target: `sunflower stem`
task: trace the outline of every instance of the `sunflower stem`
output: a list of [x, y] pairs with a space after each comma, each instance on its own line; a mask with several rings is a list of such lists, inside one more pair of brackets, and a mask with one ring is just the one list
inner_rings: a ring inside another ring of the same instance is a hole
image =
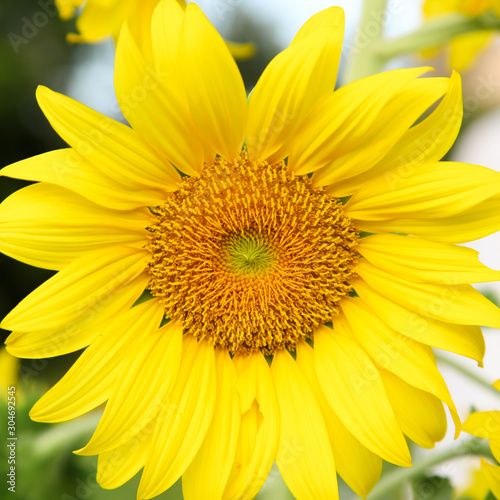
[[455, 37], [461, 35], [474, 31], [496, 29], [500, 29], [500, 20], [494, 15], [487, 13], [475, 18], [471, 18], [459, 13], [454, 13], [448, 15], [427, 21], [420, 28], [409, 34], [395, 39], [383, 40], [379, 39], [370, 46], [370, 51], [377, 57], [385, 62], [395, 57], [410, 53], [417, 53], [427, 49], [443, 45]]
[[495, 394], [496, 398], [500, 396], [500, 392], [490, 383], [472, 370], [452, 359], [439, 353], [435, 352], [435, 356], [436, 360], [440, 363], [448, 366], [452, 368], [480, 385], [489, 391]]
[[490, 450], [487, 441], [477, 438], [472, 438], [457, 444], [456, 446], [446, 449], [439, 453], [433, 454], [409, 468], [398, 468], [383, 476], [381, 480], [367, 497], [367, 500], [383, 500], [388, 498], [389, 494], [406, 482], [423, 477], [428, 473], [429, 469], [453, 459], [469, 455], [493, 458]]
[[344, 76], [344, 85], [360, 78], [374, 74], [380, 71], [386, 61], [382, 57], [374, 53], [370, 48], [372, 44], [382, 39], [387, 0], [364, 0], [362, 10], [361, 18], [358, 30], [351, 45], [346, 48], [347, 55], [349, 60]]
[[80, 446], [82, 440], [88, 439], [97, 426], [101, 416], [101, 412], [94, 412], [74, 420], [59, 424], [48, 429], [32, 441], [31, 446], [35, 458], [42, 459], [50, 458], [55, 454], [59, 453], [61, 449]]

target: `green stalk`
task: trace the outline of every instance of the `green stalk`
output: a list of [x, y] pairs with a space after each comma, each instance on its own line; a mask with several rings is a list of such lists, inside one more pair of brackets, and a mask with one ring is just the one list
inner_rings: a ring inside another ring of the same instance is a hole
[[471, 18], [459, 13], [453, 13], [426, 21], [423, 26], [412, 33], [395, 39], [383, 39], [383, 21], [389, 14], [385, 13], [386, 0], [365, 0], [359, 29], [351, 46], [345, 47], [345, 52], [349, 60], [348, 66], [345, 72], [343, 84], [380, 72], [388, 61], [395, 57], [410, 53], [418, 53], [426, 49], [440, 46], [447, 43], [457, 36], [476, 31], [485, 30], [500, 30], [500, 19], [490, 11], [475, 18]]
[[353, 42], [351, 46], [347, 48], [349, 62], [344, 75], [344, 84], [378, 72], [382, 69], [385, 61], [381, 56], [374, 54], [370, 47], [373, 43], [382, 39], [383, 35], [383, 27], [387, 0], [364, 0], [362, 10], [360, 24]]
[[370, 47], [370, 51], [377, 57], [385, 61], [404, 54], [411, 53], [417, 53], [427, 49], [442, 45], [448, 42], [454, 37], [475, 31], [484, 30], [496, 30], [500, 29], [500, 21], [497, 17], [487, 13], [475, 18], [471, 18], [459, 13], [455, 13], [427, 21], [423, 26], [412, 33], [396, 39], [384, 40], [378, 40]]
[[432, 455], [409, 468], [398, 468], [385, 475], [368, 496], [366, 500], [383, 500], [387, 498], [389, 494], [406, 482], [425, 476], [429, 469], [453, 459], [469, 455], [480, 456], [492, 458], [492, 454], [486, 441], [476, 438], [472, 438], [453, 447]]
[[59, 453], [61, 449], [81, 446], [82, 443], [89, 438], [99, 422], [101, 416], [101, 412], [92, 412], [77, 419], [56, 425], [35, 437], [30, 446], [33, 454], [33, 458], [40, 459], [50, 458]]
[[448, 366], [454, 369], [468, 378], [472, 380], [480, 385], [484, 388], [492, 393], [497, 397], [500, 397], [500, 393], [492, 384], [487, 381], [482, 377], [470, 369], [466, 367], [452, 359], [437, 352], [435, 352], [435, 356], [436, 360], [440, 363]]

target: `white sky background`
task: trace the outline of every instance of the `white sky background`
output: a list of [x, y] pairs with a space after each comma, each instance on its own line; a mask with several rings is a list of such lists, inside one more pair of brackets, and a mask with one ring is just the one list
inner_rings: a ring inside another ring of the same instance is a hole
[[[311, 15], [332, 5], [344, 6], [346, 14], [346, 40], [352, 39], [359, 18], [361, 0], [345, 0], [335, 3], [328, 0], [199, 0], [197, 2], [217, 28], [224, 34], [224, 8], [231, 5], [241, 5], [266, 19], [266, 23], [270, 23], [282, 47], [286, 47], [300, 27]], [[111, 44], [81, 47], [79, 51], [80, 62], [73, 70], [73, 75], [67, 93], [76, 99], [105, 114], [115, 117], [116, 106], [113, 87], [113, 48]], [[454, 160], [479, 164], [500, 171], [499, 139], [500, 135], [500, 110], [492, 112], [476, 121], [460, 138], [460, 142], [454, 152]], [[466, 417], [472, 403], [479, 409], [491, 409], [499, 404], [491, 394], [446, 367], [443, 371], [462, 419]], [[391, 14], [385, 30], [389, 37], [397, 37], [413, 30], [421, 24], [421, 0], [392, 0], [390, 4]], [[498, 330], [484, 328], [487, 344], [484, 375], [488, 381], [492, 382], [500, 377], [500, 335]], [[469, 245], [480, 251], [481, 261], [491, 267], [500, 270], [500, 233]], [[468, 467], [456, 464], [440, 471], [452, 475], [455, 481], [465, 481], [464, 473]], [[402, 58], [392, 62], [389, 67], [403, 67], [409, 60]], [[463, 358], [463, 363], [472, 368], [476, 363]], [[495, 289], [500, 297], [500, 284], [495, 284]], [[449, 432], [446, 440], [451, 443], [452, 437]]]

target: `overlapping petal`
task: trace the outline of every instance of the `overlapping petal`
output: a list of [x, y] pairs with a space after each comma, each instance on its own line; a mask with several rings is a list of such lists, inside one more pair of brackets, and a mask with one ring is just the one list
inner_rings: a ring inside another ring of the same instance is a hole
[[485, 352], [485, 342], [480, 327], [475, 325], [462, 325], [452, 324], [437, 320], [426, 315], [424, 310], [420, 313], [410, 308], [403, 307], [399, 304], [376, 291], [363, 280], [357, 280], [353, 283], [357, 293], [386, 324], [395, 330], [419, 342], [474, 359], [482, 366], [482, 362]]
[[139, 485], [138, 498], [143, 499], [155, 496], [171, 486], [184, 472], [192, 461], [201, 446], [213, 417], [216, 394], [215, 358], [213, 348], [205, 341], [200, 342], [186, 334], [183, 339], [181, 366], [174, 388], [164, 402], [157, 417], [152, 444]]
[[280, 409], [269, 367], [262, 353], [253, 353], [248, 356], [234, 356], [238, 377], [237, 390], [240, 398], [241, 422], [235, 461], [226, 490], [222, 498], [226, 500], [237, 500], [247, 495], [250, 499], [256, 495], [267, 478], [277, 454], [280, 434]]
[[33, 420], [46, 422], [58, 422], [70, 419], [83, 414], [101, 404], [109, 398], [115, 385], [124, 360], [130, 354], [134, 355], [137, 348], [145, 337], [158, 328], [162, 317], [162, 307], [156, 300], [151, 300], [137, 306], [111, 320], [98, 338], [84, 352], [68, 371], [65, 376], [37, 402], [30, 412], [30, 416]]
[[412, 281], [447, 284], [459, 284], [498, 281], [500, 277], [500, 271], [491, 270], [478, 261], [478, 252], [470, 248], [454, 245], [447, 245], [418, 238], [392, 234], [377, 234], [360, 239], [357, 249], [373, 265], [383, 270]]
[[130, 189], [106, 175], [72, 149], [62, 149], [41, 154], [7, 166], [0, 171], [0, 175], [24, 180], [39, 181], [60, 186], [75, 192], [96, 203], [109, 208], [127, 211], [146, 207], [151, 204], [155, 206], [163, 203], [165, 195], [158, 192], [146, 189]]
[[144, 466], [151, 444], [155, 421], [153, 420], [135, 436], [120, 446], [109, 451], [99, 454], [97, 469], [97, 481], [103, 488], [110, 489], [119, 487], [129, 480]]
[[237, 375], [233, 362], [228, 353], [221, 350], [216, 350], [216, 359], [217, 393], [213, 421], [197, 454], [183, 475], [183, 495], [186, 500], [197, 500], [201, 498], [214, 499], [222, 498], [233, 464], [237, 445], [241, 416], [239, 398], [236, 391]]
[[397, 422], [404, 433], [417, 444], [425, 448], [433, 448], [436, 442], [444, 438], [447, 428], [446, 415], [441, 401], [436, 397], [405, 382], [399, 376], [384, 370], [380, 371], [386, 392], [394, 410]]
[[[317, 185], [327, 185], [338, 179], [354, 175], [367, 169], [363, 160], [368, 161], [372, 165], [386, 153], [405, 131], [446, 89], [441, 82], [438, 86], [438, 92], [432, 95], [432, 99], [414, 99], [415, 105], [409, 105], [408, 111], [402, 116], [403, 103], [408, 104], [403, 90], [418, 76], [430, 68], [414, 68], [386, 72], [359, 80], [341, 88], [309, 114], [292, 140], [289, 158], [289, 163], [293, 172], [299, 175], [317, 171], [314, 180]], [[397, 107], [395, 96], [402, 100]], [[384, 122], [380, 124], [382, 109]], [[373, 154], [369, 158], [368, 150]], [[328, 167], [320, 172], [323, 167]]]
[[[436, 108], [429, 115], [406, 131], [387, 154], [369, 169], [359, 174], [340, 179], [326, 188], [327, 192], [340, 197], [349, 196], [361, 188], [367, 181], [384, 173], [393, 170], [402, 175], [407, 175], [424, 163], [438, 162], [449, 150], [457, 137], [462, 121], [463, 111], [461, 79], [457, 72], [453, 72], [450, 78], [448, 91]], [[366, 149], [370, 149], [368, 144]]]
[[444, 381], [437, 367], [432, 349], [428, 346], [414, 341], [409, 337], [400, 334], [389, 327], [375, 315], [360, 298], [345, 299], [342, 304], [342, 309], [350, 327], [344, 327], [344, 332], [353, 335], [377, 365], [396, 375], [409, 384], [436, 397], [448, 405], [452, 414], [456, 427], [457, 437], [460, 431], [461, 422], [454, 404]]
[[29, 186], [15, 192], [0, 205], [0, 250], [11, 257], [31, 265], [48, 269], [59, 270], [91, 251], [119, 245], [141, 248], [147, 241], [145, 228], [150, 220], [150, 214], [144, 210], [118, 211], [103, 208], [70, 191], [55, 185], [43, 183]]
[[320, 408], [329, 436], [336, 468], [343, 480], [361, 497], [365, 498], [377, 482], [382, 472], [382, 459], [363, 445], [359, 441], [345, 426], [335, 412], [326, 398], [317, 375], [314, 362], [314, 349], [305, 342], [300, 342], [297, 347], [297, 363], [308, 383]]
[[[171, 165], [164, 162], [140, 139], [135, 131], [127, 126], [103, 115], [63, 95], [52, 91], [45, 87], [40, 86], [37, 90], [37, 100], [42, 110], [54, 129], [76, 152], [113, 179], [128, 187], [148, 189], [161, 191], [172, 191], [176, 189], [180, 176]], [[144, 86], [148, 84], [143, 80]]]
[[152, 146], [168, 169], [173, 169], [173, 165], [185, 173], [191, 175], [195, 174], [203, 164], [203, 151], [197, 139], [198, 133], [190, 119], [189, 107], [179, 94], [179, 85], [178, 76], [173, 71], [174, 67], [164, 71], [158, 71], [150, 66], [141, 54], [126, 26], [122, 29], [115, 59], [115, 89], [120, 107], [125, 117], [137, 133]]
[[83, 314], [89, 309], [124, 286], [142, 273], [147, 264], [148, 254], [142, 249], [136, 249], [128, 247], [113, 247], [112, 251], [108, 248], [91, 252], [73, 262], [44, 283], [19, 303], [2, 321], [2, 327], [13, 330], [28, 331], [54, 329], [62, 327]]
[[187, 6], [184, 22], [181, 28], [179, 68], [186, 94], [189, 96], [189, 110], [200, 139], [203, 143], [207, 162], [214, 160], [217, 154], [228, 160], [235, 158], [241, 150], [245, 136], [247, 116], [247, 99], [244, 84], [235, 62], [223, 40], [196, 4], [191, 3]]
[[358, 274], [373, 288], [380, 291], [381, 295], [406, 308], [438, 320], [456, 324], [489, 326], [500, 327], [500, 309], [487, 299], [470, 285], [444, 285], [412, 282], [388, 273], [377, 268], [367, 262], [360, 262], [357, 269]]
[[124, 361], [117, 377], [120, 381], [114, 388], [97, 428], [88, 444], [76, 453], [83, 455], [92, 455], [111, 450], [120, 446], [137, 434], [151, 422], [160, 411], [176, 381], [181, 358], [182, 338], [182, 324], [177, 321], [172, 321], [159, 330], [151, 332], [142, 338], [140, 352]]
[[334, 89], [337, 75], [337, 62], [339, 58], [344, 30], [344, 11], [336, 6], [314, 15], [301, 29], [290, 46], [272, 60], [263, 73], [252, 92], [249, 102], [249, 109], [247, 139], [247, 148], [251, 159], [269, 159], [270, 162], [279, 161], [288, 155], [289, 141], [304, 119], [316, 105], [331, 95]]
[[279, 469], [287, 485], [296, 498], [325, 500], [338, 499], [338, 491], [334, 460], [324, 420], [314, 395], [304, 376], [289, 353], [283, 350], [275, 354], [271, 368], [281, 410], [281, 422], [280, 443], [276, 461]]
[[150, 278], [146, 273], [142, 273], [126, 285], [114, 292], [104, 297], [81, 315], [75, 320], [68, 323], [61, 327], [53, 329], [38, 329], [31, 331], [15, 331], [6, 339], [7, 349], [11, 354], [25, 358], [44, 358], [58, 356], [79, 350], [87, 346], [100, 335], [114, 317], [132, 306], [142, 294]]
[[499, 194], [500, 190], [500, 173], [483, 167], [453, 162], [442, 162], [423, 165], [407, 174], [403, 172], [389, 172], [367, 182], [348, 202], [345, 207], [346, 214], [354, 219], [372, 221], [411, 217], [418, 213], [418, 218], [425, 219], [454, 216], [471, 208], [481, 202]]
[[315, 360], [316, 370], [323, 390], [330, 404], [347, 428], [363, 445], [384, 459], [403, 466], [411, 466], [410, 455], [402, 433], [397, 425], [393, 411], [388, 400], [377, 368], [368, 356], [355, 341], [326, 327], [320, 327], [315, 333]]

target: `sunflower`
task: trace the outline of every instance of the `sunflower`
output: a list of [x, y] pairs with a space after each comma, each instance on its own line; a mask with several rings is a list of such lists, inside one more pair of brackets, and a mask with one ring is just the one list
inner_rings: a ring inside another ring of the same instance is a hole
[[[460, 35], [452, 39], [446, 48], [449, 55], [449, 65], [453, 68], [460, 71], [465, 70], [473, 63], [478, 53], [490, 45], [493, 40], [496, 31], [488, 28]], [[466, 16], [472, 18], [491, 12], [495, 17], [500, 17], [500, 1], [496, 0], [425, 0], [423, 7], [424, 16], [429, 19], [451, 14], [456, 13], [464, 14]], [[432, 56], [435, 52], [435, 50], [427, 51], [427, 55]]]
[[[495, 459], [500, 463], [500, 411], [487, 411], [485, 412], [476, 412], [471, 414], [463, 424], [463, 431], [478, 437], [490, 440], [490, 449]], [[500, 498], [500, 466], [492, 464], [481, 458], [481, 473], [489, 488], [496, 498]], [[500, 379], [494, 385], [496, 389], [500, 390]]]
[[[127, 21], [130, 31], [134, 37], [144, 57], [153, 64], [153, 56], [151, 40], [151, 19], [154, 11], [160, 0], [55, 0], [61, 19], [66, 20], [72, 19], [78, 14], [76, 24], [79, 34], [71, 33], [67, 36], [69, 42], [99, 42], [111, 36], [117, 41], [123, 23]], [[244, 60], [255, 56], [256, 48], [253, 43], [238, 43], [226, 41], [235, 59]], [[184, 11], [186, 7], [186, 0], [175, 0]], [[226, 12], [231, 6], [222, 7], [222, 13]]]
[[[446, 420], [442, 401], [450, 408], [459, 431], [460, 422], [453, 402], [437, 367], [431, 345], [482, 361], [485, 347], [479, 325], [500, 326], [500, 311], [469, 284], [499, 279], [500, 273], [480, 264], [475, 251], [455, 244], [491, 234], [500, 226], [500, 173], [478, 166], [440, 161], [458, 134], [462, 115], [460, 76], [448, 78], [417, 78], [430, 68], [395, 70], [365, 78], [334, 91], [344, 27], [343, 10], [334, 6], [313, 16], [299, 31], [288, 48], [272, 60], [247, 101], [243, 82], [227, 46], [197, 6], [190, 3], [185, 11], [173, 0], [159, 2], [152, 19], [153, 67], [148, 64], [125, 25], [116, 48], [115, 79], [118, 102], [130, 126], [119, 123], [42, 86], [36, 96], [53, 129], [71, 146], [12, 164], [1, 171], [4, 176], [40, 181], [13, 194], [0, 205], [1, 251], [28, 264], [59, 271], [8, 313], [1, 326], [14, 331], [6, 341], [11, 354], [27, 358], [49, 357], [86, 348], [65, 376], [36, 403], [30, 414], [35, 421], [58, 422], [79, 416], [106, 402], [100, 423], [80, 455], [98, 455], [98, 482], [105, 488], [117, 488], [143, 468], [138, 498], [153, 498], [182, 477], [185, 499], [251, 499], [258, 493], [274, 462], [297, 499], [338, 499], [336, 470], [355, 492], [364, 498], [380, 477], [383, 459], [403, 467], [412, 465], [405, 436], [428, 449], [446, 433]], [[421, 116], [439, 100], [432, 113]]]

